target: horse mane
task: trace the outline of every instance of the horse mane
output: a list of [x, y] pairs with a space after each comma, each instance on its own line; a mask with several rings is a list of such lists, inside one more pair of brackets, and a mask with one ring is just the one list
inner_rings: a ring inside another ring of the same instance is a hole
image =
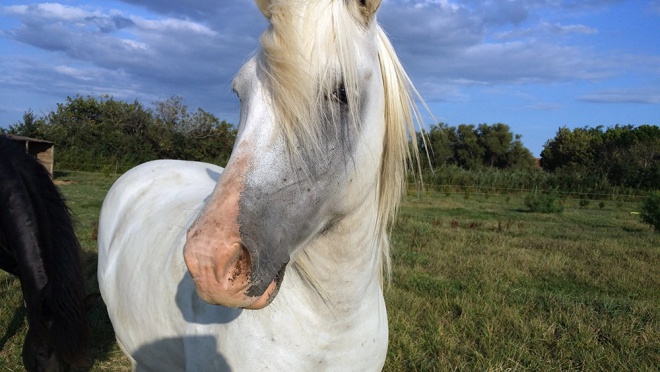
[[[301, 3], [295, 0], [272, 0], [269, 7], [270, 28], [260, 37], [261, 53], [257, 56], [264, 83], [271, 94], [276, 120], [282, 127], [290, 148], [302, 151], [314, 151], [316, 146], [322, 142], [322, 125], [313, 125], [328, 119], [327, 98], [335, 94], [338, 83], [343, 83], [346, 88], [349, 116], [355, 126], [360, 126], [358, 104], [360, 91], [357, 64], [358, 56], [353, 37], [370, 25], [362, 22], [347, 9], [344, 1], [319, 0]], [[405, 186], [407, 165], [412, 162], [420, 163], [414, 128], [422, 123], [416, 100], [423, 102], [405, 71], [385, 33], [379, 25], [375, 23], [376, 44], [384, 88], [385, 128], [384, 148], [378, 186], [377, 237], [380, 242], [381, 253], [378, 259], [381, 279], [389, 279], [391, 270], [388, 233], [394, 219]], [[321, 40], [310, 38], [305, 35], [319, 35]], [[305, 157], [294, 152], [293, 156]]]
[[[40, 162], [4, 136], [0, 136], [0, 154], [11, 162], [23, 189], [16, 192], [25, 192], [31, 205], [23, 205], [24, 210], [17, 213], [28, 213], [35, 229], [40, 251], [36, 253], [41, 260], [48, 280], [38, 297], [40, 306], [36, 311], [40, 318], [36, 324], [29, 324], [37, 334], [49, 339], [53, 347], [66, 362], [74, 366], [86, 365], [86, 357], [89, 340], [89, 326], [85, 304], [85, 287], [80, 254], [81, 248], [74, 231], [71, 214], [59, 190], [52, 181], [49, 173]], [[50, 322], [50, 332], [46, 331], [46, 322]]]
[[416, 99], [426, 106], [403, 67], [384, 31], [378, 25], [378, 53], [384, 87], [385, 105], [385, 121], [386, 131], [379, 189], [379, 209], [378, 216], [380, 221], [382, 242], [381, 247], [381, 256], [385, 277], [389, 280], [391, 271], [390, 250], [388, 235], [389, 229], [393, 223], [401, 198], [406, 186], [406, 174], [410, 164], [417, 164], [417, 174], [421, 174], [421, 162], [415, 132], [416, 126], [421, 128], [422, 118], [416, 103]]

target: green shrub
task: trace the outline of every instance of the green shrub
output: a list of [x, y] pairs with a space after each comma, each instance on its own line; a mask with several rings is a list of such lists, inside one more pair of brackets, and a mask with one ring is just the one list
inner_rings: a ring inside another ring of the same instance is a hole
[[563, 207], [561, 204], [558, 193], [556, 190], [550, 192], [539, 194], [535, 194], [529, 195], [525, 198], [524, 202], [531, 212], [542, 213], [559, 213], [563, 212]]
[[110, 165], [106, 165], [108, 164], [102, 166], [101, 172], [105, 177], [109, 177], [111, 173], [111, 169]]
[[640, 214], [642, 221], [650, 225], [654, 228], [656, 232], [660, 232], [660, 191], [657, 191], [650, 194], [646, 199], [642, 207], [642, 210]]
[[585, 198], [580, 198], [579, 203], [580, 207], [585, 208], [590, 204], [590, 200]]

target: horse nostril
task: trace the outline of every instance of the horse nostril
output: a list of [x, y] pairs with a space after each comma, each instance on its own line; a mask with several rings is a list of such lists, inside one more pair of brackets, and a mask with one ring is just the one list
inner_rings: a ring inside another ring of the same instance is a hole
[[240, 252], [234, 262], [231, 263], [231, 273], [228, 279], [233, 285], [238, 277], [247, 278], [249, 273], [252, 261], [250, 254], [246, 247], [241, 242], [237, 242], [233, 244], [235, 250]]

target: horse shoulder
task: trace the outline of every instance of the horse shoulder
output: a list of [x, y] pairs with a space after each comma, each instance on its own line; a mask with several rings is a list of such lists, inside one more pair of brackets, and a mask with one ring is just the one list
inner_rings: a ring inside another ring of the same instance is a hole
[[222, 171], [221, 167], [203, 163], [171, 160], [158, 160], [143, 164], [132, 169], [117, 180], [108, 193], [104, 201], [101, 211], [99, 225], [99, 249], [112, 247], [113, 237], [126, 235], [126, 231], [119, 230], [132, 227], [141, 228], [145, 231], [154, 230], [148, 226], [156, 222], [166, 220], [172, 217], [189, 211], [181, 210], [191, 204], [200, 203], [212, 190]]
[[117, 334], [131, 334], [130, 329], [141, 328], [142, 332], [135, 337], [118, 339], [130, 353], [148, 344], [148, 340], [174, 336], [176, 329], [183, 323], [181, 309], [165, 305], [173, 299], [185, 302], [185, 297], [180, 294], [185, 268], [181, 251], [188, 225], [203, 203], [204, 198], [211, 192], [222, 171], [220, 167], [202, 163], [166, 160], [146, 163], [131, 170], [124, 175], [113, 185], [104, 202], [99, 222], [99, 257], [98, 276], [101, 292]]

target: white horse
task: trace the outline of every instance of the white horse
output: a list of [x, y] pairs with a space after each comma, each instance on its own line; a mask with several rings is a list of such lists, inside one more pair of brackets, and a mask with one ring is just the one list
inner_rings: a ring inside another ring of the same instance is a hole
[[260, 40], [261, 48], [241, 69], [232, 84], [242, 103], [237, 141], [226, 169], [198, 162], [155, 161], [137, 167], [123, 175], [110, 190], [103, 205], [99, 225], [99, 283], [118, 342], [137, 370], [166, 371], [245, 370], [307, 371], [318, 369], [365, 371], [382, 369], [387, 354], [388, 330], [382, 283], [389, 277], [388, 228], [401, 195], [409, 153], [408, 139], [418, 117], [414, 101], [416, 93], [374, 15], [381, 0], [257, 0], [257, 4], [271, 24]]

